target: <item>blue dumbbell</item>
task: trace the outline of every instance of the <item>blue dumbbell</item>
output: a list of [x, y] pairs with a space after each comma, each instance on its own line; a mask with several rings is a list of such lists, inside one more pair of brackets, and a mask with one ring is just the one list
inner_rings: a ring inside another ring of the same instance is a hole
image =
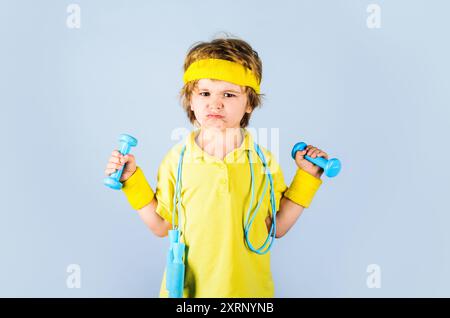
[[[306, 155], [303, 157], [312, 163], [324, 169], [325, 175], [329, 177], [334, 177], [338, 175], [341, 169], [341, 164], [339, 160], [335, 158], [331, 159], [328, 160], [322, 157], [318, 157], [314, 158]], [[295, 144], [292, 150], [291, 155], [294, 160], [297, 152], [298, 151], [303, 151], [307, 146], [307, 144], [303, 142], [298, 142], [300, 143]]]
[[[137, 139], [129, 135], [125, 134], [121, 134], [119, 139], [120, 143], [119, 153], [120, 152], [123, 156], [127, 155], [130, 151], [131, 147], [135, 147], [137, 144]], [[111, 188], [116, 190], [120, 190], [122, 188], [122, 184], [120, 181], [121, 176], [124, 168], [124, 165], [121, 169], [113, 173], [108, 177], [104, 178], [103, 182], [107, 186]]]

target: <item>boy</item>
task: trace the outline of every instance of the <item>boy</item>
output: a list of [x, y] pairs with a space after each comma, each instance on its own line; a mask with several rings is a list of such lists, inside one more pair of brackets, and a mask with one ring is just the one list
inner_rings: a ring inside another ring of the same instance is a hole
[[[181, 92], [182, 103], [189, 119], [198, 129], [190, 133], [185, 143], [174, 146], [163, 159], [158, 171], [158, 181], [155, 194], [146, 180], [133, 155], [122, 156], [117, 150], [113, 152], [105, 171], [108, 176], [125, 165], [121, 180], [124, 184], [123, 190], [133, 208], [137, 210], [141, 218], [157, 236], [164, 237], [172, 227], [173, 219], [180, 227], [183, 242], [187, 245], [184, 297], [274, 297], [274, 289], [270, 265], [270, 253], [256, 253], [254, 247], [262, 246], [268, 235], [272, 224], [273, 208], [267, 190], [267, 176], [259, 158], [252, 137], [246, 129], [253, 110], [261, 104], [260, 84], [262, 76], [262, 63], [257, 53], [243, 40], [226, 38], [200, 43], [192, 47], [186, 57], [184, 65], [184, 86]], [[308, 207], [321, 184], [322, 169], [306, 160], [304, 156], [328, 158], [328, 154], [310, 144], [306, 149], [296, 154], [295, 162], [299, 168], [289, 188], [285, 184], [281, 169], [269, 151], [260, 147], [272, 174], [272, 183], [276, 216], [276, 237], [280, 238], [291, 228], [304, 209]], [[177, 168], [182, 161], [182, 168], [180, 196], [176, 201]], [[159, 296], [167, 297], [164, 275]], [[251, 230], [247, 229], [250, 211], [254, 211], [251, 221]], [[178, 215], [173, 214], [178, 205], [175, 201], [179, 203]], [[256, 173], [249, 170], [250, 165]]]

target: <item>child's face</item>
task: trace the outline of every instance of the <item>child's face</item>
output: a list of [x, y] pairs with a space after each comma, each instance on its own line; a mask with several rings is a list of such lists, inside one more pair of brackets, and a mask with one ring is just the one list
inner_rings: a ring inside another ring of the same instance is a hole
[[202, 128], [216, 128], [220, 129], [233, 128], [239, 128], [241, 120], [245, 113], [251, 113], [252, 109], [247, 104], [247, 96], [244, 87], [225, 81], [206, 79], [200, 79], [197, 86], [194, 90], [191, 99], [191, 109], [194, 113], [197, 120]]

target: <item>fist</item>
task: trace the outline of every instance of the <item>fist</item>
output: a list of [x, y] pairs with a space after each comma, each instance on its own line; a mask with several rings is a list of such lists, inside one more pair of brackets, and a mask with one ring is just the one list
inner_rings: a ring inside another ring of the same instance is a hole
[[303, 157], [306, 155], [312, 158], [322, 157], [328, 160], [328, 154], [317, 148], [309, 144], [303, 151], [298, 151], [295, 156], [295, 161], [298, 167], [303, 170], [307, 172], [316, 178], [320, 178], [324, 170], [320, 167], [312, 163]]
[[131, 154], [123, 156], [118, 150], [114, 150], [111, 155], [107, 164], [105, 171], [105, 175], [109, 176], [113, 173], [119, 170], [124, 166], [125, 166], [121, 175], [120, 182], [124, 182], [132, 175], [133, 175], [137, 168], [136, 163], [135, 157]]

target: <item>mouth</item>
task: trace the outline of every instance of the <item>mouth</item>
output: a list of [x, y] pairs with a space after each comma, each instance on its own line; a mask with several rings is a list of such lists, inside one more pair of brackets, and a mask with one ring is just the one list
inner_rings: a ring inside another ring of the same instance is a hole
[[208, 113], [207, 118], [210, 118], [221, 119], [225, 117], [223, 115], [213, 114], [209, 114]]

